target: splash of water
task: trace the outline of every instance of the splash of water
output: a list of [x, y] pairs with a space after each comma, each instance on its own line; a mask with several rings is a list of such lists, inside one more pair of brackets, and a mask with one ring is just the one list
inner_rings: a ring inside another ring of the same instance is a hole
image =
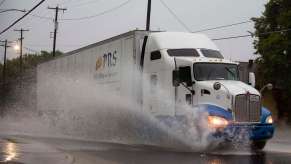
[[[73, 78], [64, 74], [59, 73], [55, 74], [49, 73], [44, 81], [43, 88], [38, 88], [41, 92], [41, 99], [37, 99], [43, 106], [38, 106], [38, 111], [25, 115], [25, 117], [20, 116], [16, 117], [7, 117], [2, 120], [3, 123], [0, 129], [12, 134], [19, 134], [73, 138], [94, 141], [100, 141], [139, 145], [149, 145], [188, 151], [204, 151], [209, 145], [208, 135], [212, 132], [207, 127], [206, 114], [197, 112], [199, 110], [186, 105], [179, 105], [179, 109], [184, 110], [185, 115], [181, 119], [173, 118], [161, 118], [153, 116], [150, 112], [141, 110], [138, 103], [127, 97], [103, 85], [97, 85], [96, 81], [87, 79], [82, 76]], [[167, 92], [161, 88], [156, 88], [161, 95], [157, 102], [165, 104], [169, 104], [167, 97]], [[151, 83], [147, 79], [144, 83]]]

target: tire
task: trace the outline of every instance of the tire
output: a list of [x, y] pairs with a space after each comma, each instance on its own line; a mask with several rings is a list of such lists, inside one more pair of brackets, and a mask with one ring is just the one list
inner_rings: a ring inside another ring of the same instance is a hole
[[261, 150], [265, 147], [266, 143], [266, 141], [253, 141], [251, 145], [251, 149], [255, 151], [260, 150]]

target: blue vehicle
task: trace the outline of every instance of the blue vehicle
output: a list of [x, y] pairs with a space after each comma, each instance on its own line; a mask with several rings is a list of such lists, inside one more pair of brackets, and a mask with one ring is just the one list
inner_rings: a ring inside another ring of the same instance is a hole
[[274, 131], [274, 127], [271, 112], [266, 109], [267, 108], [262, 107], [259, 121], [255, 123], [246, 121], [242, 122], [236, 122], [233, 117], [232, 113], [224, 110], [219, 107], [211, 105], [206, 105], [205, 109], [209, 112], [208, 121], [210, 126], [216, 130], [211, 135], [211, 139], [218, 140], [231, 143], [236, 142], [245, 142], [250, 141], [250, 148], [254, 150], [259, 150], [263, 149], [266, 144], [267, 140], [273, 137]]

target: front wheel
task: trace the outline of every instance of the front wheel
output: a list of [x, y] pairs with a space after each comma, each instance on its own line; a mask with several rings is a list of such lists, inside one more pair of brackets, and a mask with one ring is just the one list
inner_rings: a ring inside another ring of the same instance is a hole
[[251, 145], [251, 149], [255, 151], [258, 150], [262, 150], [265, 146], [267, 141], [253, 141]]

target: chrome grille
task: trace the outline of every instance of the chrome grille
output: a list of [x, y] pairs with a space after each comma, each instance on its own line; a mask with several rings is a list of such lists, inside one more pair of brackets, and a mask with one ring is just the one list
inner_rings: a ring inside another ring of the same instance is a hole
[[235, 99], [235, 111], [234, 109], [235, 115], [235, 121], [238, 122], [259, 122], [261, 113], [261, 101], [259, 96], [257, 95], [241, 94], [243, 95], [237, 95]]

